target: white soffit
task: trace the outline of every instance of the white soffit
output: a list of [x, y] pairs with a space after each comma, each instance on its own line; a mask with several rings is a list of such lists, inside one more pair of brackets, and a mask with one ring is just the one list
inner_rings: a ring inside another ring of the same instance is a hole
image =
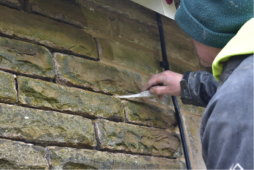
[[152, 10], [165, 16], [174, 20], [175, 12], [176, 14], [176, 9], [175, 5], [174, 0], [173, 0], [171, 5], [170, 5], [165, 1], [167, 0], [132, 0], [132, 1], [141, 5]]

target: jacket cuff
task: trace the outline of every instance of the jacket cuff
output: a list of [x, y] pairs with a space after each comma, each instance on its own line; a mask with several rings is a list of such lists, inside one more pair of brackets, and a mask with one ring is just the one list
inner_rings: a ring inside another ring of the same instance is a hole
[[183, 104], [187, 104], [189, 103], [188, 101], [192, 99], [191, 96], [191, 94], [188, 86], [188, 82], [189, 76], [191, 72], [187, 72], [183, 75], [183, 79], [180, 81], [181, 93], [181, 99]]

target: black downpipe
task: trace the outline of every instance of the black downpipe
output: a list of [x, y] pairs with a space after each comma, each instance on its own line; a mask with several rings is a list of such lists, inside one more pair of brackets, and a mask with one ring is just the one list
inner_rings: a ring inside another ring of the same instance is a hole
[[[186, 168], [188, 169], [192, 169], [191, 166], [188, 150], [188, 147], [186, 141], [183, 125], [181, 116], [180, 109], [177, 100], [178, 99], [174, 96], [172, 96], [172, 100], [174, 105], [177, 122], [179, 127], [182, 144], [184, 152], [184, 154], [186, 162]], [[159, 30], [161, 46], [161, 49], [163, 61], [161, 63], [160, 61], [160, 66], [164, 68], [164, 70], [169, 70], [169, 63], [167, 57], [165, 41], [163, 27], [160, 14], [158, 13], [156, 13], [156, 16]]]

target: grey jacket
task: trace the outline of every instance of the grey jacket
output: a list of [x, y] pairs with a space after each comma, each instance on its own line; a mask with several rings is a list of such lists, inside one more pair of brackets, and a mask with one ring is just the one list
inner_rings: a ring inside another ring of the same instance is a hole
[[215, 80], [211, 74], [203, 71], [185, 73], [184, 78], [184, 83], [181, 83], [182, 93], [182, 102], [186, 104], [192, 104], [196, 106], [206, 106], [205, 114], [204, 112], [201, 123], [201, 132], [202, 152], [204, 161], [208, 169], [242, 169], [254, 169], [253, 166], [253, 55], [249, 56], [236, 56], [231, 58], [225, 63], [221, 74], [219, 83]]

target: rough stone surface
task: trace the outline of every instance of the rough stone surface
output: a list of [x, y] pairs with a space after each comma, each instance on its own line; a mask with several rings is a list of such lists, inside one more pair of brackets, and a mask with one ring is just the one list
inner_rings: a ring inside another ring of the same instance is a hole
[[23, 140], [30, 142], [40, 143], [55, 144], [69, 145], [76, 146], [80, 146], [95, 147], [96, 145], [94, 130], [91, 120], [78, 116], [70, 115], [57, 112], [39, 110], [17, 106], [6, 105], [4, 104], [0, 104], [0, 136], [5, 138], [9, 138]]
[[124, 41], [135, 44], [136, 46], [140, 46], [144, 48], [157, 50], [160, 51], [161, 49], [160, 42], [160, 38], [159, 34], [158, 27], [153, 26], [149, 26], [130, 20], [123, 18], [117, 18], [112, 22], [112, 26], [113, 34], [114, 39], [121, 41]]
[[136, 124], [139, 124], [148, 126], [164, 128], [168, 128], [176, 126], [177, 123], [176, 120], [174, 113], [174, 111], [170, 109], [166, 109], [162, 108], [152, 105], [143, 103], [126, 101], [125, 100], [124, 105], [126, 116], [126, 121], [129, 122]]
[[15, 87], [15, 82], [14, 75], [10, 74], [11, 73], [1, 72], [0, 70], [0, 102], [9, 103], [15, 103], [17, 100], [17, 93]]
[[97, 40], [99, 44], [100, 51], [99, 56], [102, 61], [106, 60], [105, 61], [121, 65], [129, 68], [135, 70], [151, 74], [154, 74], [162, 71], [162, 69], [159, 65], [160, 60], [158, 57], [158, 53], [157, 55], [146, 51], [136, 47], [128, 46], [124, 44], [112, 40], [104, 39], [97, 39]]
[[69, 112], [80, 115], [90, 117], [96, 117], [112, 119], [122, 121], [124, 117], [123, 107], [119, 99], [110, 96], [94, 93], [79, 89], [67, 87], [60, 85], [39, 80], [36, 80], [29, 78], [18, 76], [19, 92], [19, 103], [21, 104], [30, 106], [38, 108], [44, 108], [56, 110], [61, 111]]
[[79, 149], [66, 148], [52, 147], [47, 147], [50, 151], [52, 169], [184, 169], [185, 167], [184, 163], [180, 162], [180, 161], [163, 158], [144, 156], [133, 155], [117, 153], [112, 153], [96, 151], [91, 150]]
[[29, 4], [32, 12], [38, 13], [47, 17], [62, 21], [81, 28], [85, 27], [87, 24], [87, 20], [85, 15], [83, 14], [81, 6], [76, 3], [72, 1], [54, 0], [55, 1], [49, 0], [29, 0]]
[[192, 116], [190, 116], [183, 114], [182, 119], [183, 117], [183, 123], [185, 126], [185, 131], [188, 143], [189, 153], [191, 160], [193, 169], [206, 169], [206, 167], [203, 161], [202, 154], [201, 142], [200, 135], [200, 126], [201, 118], [197, 118]]
[[180, 140], [177, 135], [171, 134], [161, 129], [152, 128], [144, 127], [137, 126], [124, 123], [116, 123], [101, 119], [96, 121], [95, 126], [97, 131], [99, 143], [99, 147], [104, 150], [115, 150], [143, 154], [156, 155], [168, 157], [179, 157]]
[[125, 18], [131, 19], [144, 24], [157, 26], [157, 24], [154, 12], [131, 1], [127, 0], [120, 0], [122, 1], [116, 0], [106, 0], [108, 1], [102, 0], [72, 0], [74, 1], [81, 5], [85, 7], [94, 8], [92, 9], [97, 10], [103, 13], [107, 13], [112, 18], [121, 16]]
[[1, 150], [0, 155], [0, 168], [3, 169], [46, 169], [48, 166], [47, 162], [45, 158], [46, 153], [43, 147], [37, 146], [31, 145], [33, 144], [28, 144], [21, 142], [12, 141], [3, 139], [0, 139], [0, 146]]
[[101, 62], [92, 61], [80, 58], [73, 56], [67, 56], [62, 54], [56, 53], [54, 56], [56, 61], [57, 73], [57, 78], [59, 83], [87, 88], [93, 89], [95, 91], [100, 91], [106, 93], [117, 94], [136, 93], [140, 92], [142, 85], [142, 81], [140, 75], [134, 72], [115, 67], [100, 63]]
[[79, 27], [90, 33], [95, 36], [99, 36], [97, 35], [100, 34], [108, 37], [111, 33], [111, 24], [109, 19], [108, 16], [97, 11], [90, 7], [83, 7], [82, 5], [78, 4], [73, 1], [69, 1], [55, 0], [54, 1], [50, 0], [30, 0], [29, 3], [31, 7], [32, 12], [35, 12], [48, 17]]
[[[199, 69], [199, 60], [193, 43], [191, 38], [182, 31], [174, 20], [171, 20], [165, 17], [162, 17], [162, 19], [164, 30], [165, 40], [169, 62], [172, 60], [177, 67], [176, 68], [182, 65], [187, 66], [190, 70], [188, 71], [194, 71]], [[184, 68], [181, 69], [184, 70]]]
[[0, 4], [1, 4], [12, 7], [12, 8], [21, 9], [22, 7], [22, 5], [19, 0], [0, 0]]
[[14, 72], [36, 76], [45, 77], [53, 79], [55, 75], [54, 68], [53, 57], [51, 53], [44, 47], [32, 44], [6, 38], [0, 37], [0, 68], [6, 70], [14, 71]]
[[59, 51], [67, 51], [75, 54], [97, 59], [97, 53], [95, 41], [94, 41], [92, 36], [79, 29], [69, 25], [62, 23], [56, 21], [42, 16], [30, 14], [11, 9], [0, 5], [0, 33], [5, 35], [17, 37], [23, 39], [44, 45]]

